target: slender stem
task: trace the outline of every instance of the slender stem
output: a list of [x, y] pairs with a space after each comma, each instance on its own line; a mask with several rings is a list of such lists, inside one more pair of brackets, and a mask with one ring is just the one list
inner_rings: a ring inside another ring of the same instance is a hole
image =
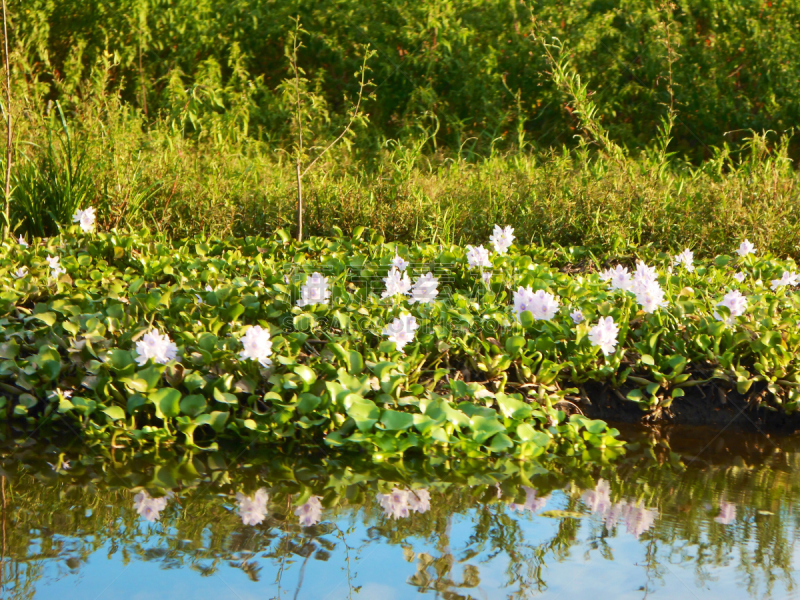
[[301, 163], [301, 159], [298, 157], [296, 161], [297, 191], [297, 221], [298, 225], [297, 238], [298, 242], [302, 242], [303, 238], [303, 208], [302, 185]]
[[297, 60], [299, 25], [299, 19], [296, 24], [296, 28], [293, 43], [292, 67], [294, 71], [295, 77], [296, 107], [296, 123], [298, 134], [298, 145], [296, 161], [298, 208], [298, 227], [297, 238], [298, 242], [302, 242], [303, 236], [303, 217], [302, 194], [302, 178], [305, 172], [301, 172], [302, 166], [301, 164], [303, 151], [303, 140], [301, 108], [301, 96], [298, 65]]
[[10, 65], [7, 26], [7, 13], [6, 0], [2, 0], [2, 8], [4, 48], [4, 57], [6, 76], [6, 103], [7, 125], [7, 143], [6, 154], [5, 193], [4, 221], [3, 228], [5, 236], [10, 235], [10, 191], [12, 159], [12, 126]]

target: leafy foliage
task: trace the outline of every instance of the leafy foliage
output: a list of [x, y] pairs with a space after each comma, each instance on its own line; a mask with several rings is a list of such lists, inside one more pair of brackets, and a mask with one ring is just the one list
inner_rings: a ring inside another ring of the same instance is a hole
[[[163, 237], [115, 232], [52, 238], [26, 249], [12, 242], [3, 245], [0, 272], [7, 284], [0, 297], [3, 331], [0, 366], [5, 412], [11, 418], [80, 424], [86, 437], [113, 435], [140, 442], [184, 439], [189, 445], [213, 443], [215, 437], [231, 436], [252, 442], [279, 441], [361, 447], [380, 455], [401, 454], [410, 449], [440, 448], [469, 455], [511, 452], [529, 457], [551, 450], [568, 453], [616, 447], [615, 430], [565, 410], [589, 382], [607, 384], [648, 410], [662, 411], [693, 387], [709, 383], [794, 412], [800, 399], [798, 294], [781, 288], [773, 292], [761, 282], [779, 278], [792, 265], [771, 257], [735, 259], [723, 255], [692, 273], [666, 272], [669, 256], [655, 255], [669, 307], [644, 315], [629, 293], [610, 290], [590, 269], [578, 277], [550, 265], [586, 262], [586, 250], [524, 247], [494, 258], [489, 284], [468, 267], [462, 247], [429, 245], [395, 246], [373, 233], [367, 242], [356, 238], [312, 239], [300, 246], [281, 231], [271, 239], [169, 241]], [[440, 280], [440, 294], [435, 303], [408, 305], [405, 300], [379, 297], [395, 250], [408, 258], [413, 277], [432, 271]], [[528, 311], [515, 318], [509, 295], [520, 285], [550, 291], [560, 298], [561, 310], [552, 321], [535, 321]], [[167, 333], [178, 346], [178, 360], [164, 364], [136, 363], [135, 341], [153, 327]], [[272, 369], [239, 358], [245, 327], [257, 324], [272, 332]], [[599, 316], [611, 316], [621, 327], [615, 354], [604, 358], [586, 335]], [[401, 312], [411, 312], [421, 326], [403, 354], [381, 332]], [[297, 307], [300, 287], [311, 272], [326, 273], [332, 293], [330, 303]], [[711, 313], [730, 314], [717, 303], [732, 286], [743, 289], [749, 297], [748, 313], [728, 326]], [[54, 281], [44, 258], [58, 254], [67, 273]], [[578, 307], [587, 320], [575, 326], [568, 314]], [[736, 268], [748, 274], [742, 285], [732, 278]]]

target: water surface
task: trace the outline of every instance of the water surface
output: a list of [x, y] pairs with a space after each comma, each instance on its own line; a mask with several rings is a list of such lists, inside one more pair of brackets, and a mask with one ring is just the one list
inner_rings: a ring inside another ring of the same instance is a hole
[[623, 459], [611, 465], [594, 464], [581, 457], [543, 462], [429, 460], [382, 463], [328, 456], [278, 456], [265, 453], [228, 451], [177, 457], [167, 449], [147, 456], [125, 449], [110, 453], [91, 448], [62, 450], [22, 440], [3, 451], [2, 598], [76, 598], [309, 599], [313, 600], [435, 598], [449, 599], [602, 598], [800, 598], [797, 588], [800, 443], [797, 439], [683, 428], [658, 436], [644, 432], [625, 432], [635, 442]]

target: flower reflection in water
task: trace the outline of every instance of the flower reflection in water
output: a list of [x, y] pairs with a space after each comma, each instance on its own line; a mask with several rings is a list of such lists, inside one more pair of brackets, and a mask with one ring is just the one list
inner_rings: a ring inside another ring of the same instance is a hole
[[430, 494], [427, 489], [407, 490], [402, 490], [396, 487], [388, 494], [378, 494], [377, 499], [384, 511], [387, 517], [395, 519], [408, 517], [411, 512], [426, 513], [430, 508]]
[[309, 527], [318, 523], [321, 519], [322, 506], [319, 496], [311, 496], [307, 502], [295, 509], [294, 514], [299, 517], [300, 524], [304, 527]]
[[168, 501], [172, 496], [172, 492], [160, 498], [152, 498], [145, 489], [134, 496], [134, 507], [138, 514], [151, 522], [157, 521], [160, 517], [160, 512], [165, 509]]
[[238, 505], [238, 513], [242, 519], [243, 525], [256, 525], [262, 523], [266, 516], [267, 510], [266, 506], [269, 496], [264, 488], [259, 488], [252, 498], [241, 493], [236, 493], [236, 498]]
[[541, 498], [537, 497], [537, 491], [534, 489], [523, 485], [523, 490], [525, 491], [526, 497], [524, 504], [519, 504], [513, 503], [508, 506], [513, 510], [536, 512], [542, 510], [546, 505], [549, 499], [549, 496]]
[[584, 503], [592, 512], [601, 516], [604, 522], [606, 529], [611, 530], [621, 523], [625, 523], [627, 532], [631, 534], [638, 539], [642, 534], [650, 529], [653, 525], [658, 513], [654, 510], [645, 508], [640, 502], [634, 503], [623, 500], [617, 503], [611, 503], [609, 483], [600, 478], [595, 489], [584, 492], [582, 499]]
[[718, 523], [725, 525], [729, 525], [735, 521], [737, 512], [736, 505], [732, 503], [724, 501], [720, 501], [720, 513], [714, 520]]

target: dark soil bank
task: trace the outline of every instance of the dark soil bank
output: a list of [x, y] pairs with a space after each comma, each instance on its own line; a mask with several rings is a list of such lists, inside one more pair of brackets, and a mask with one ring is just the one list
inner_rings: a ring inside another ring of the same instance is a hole
[[660, 423], [705, 426], [721, 429], [790, 433], [800, 431], [800, 411], [789, 415], [769, 406], [769, 401], [762, 394], [743, 396], [735, 392], [724, 392], [715, 387], [689, 389], [685, 397], [675, 399], [668, 408], [652, 413], [641, 410], [638, 405], [621, 397], [612, 389], [598, 385], [586, 387], [587, 395], [576, 403], [585, 416], [611, 422], [653, 424]]

